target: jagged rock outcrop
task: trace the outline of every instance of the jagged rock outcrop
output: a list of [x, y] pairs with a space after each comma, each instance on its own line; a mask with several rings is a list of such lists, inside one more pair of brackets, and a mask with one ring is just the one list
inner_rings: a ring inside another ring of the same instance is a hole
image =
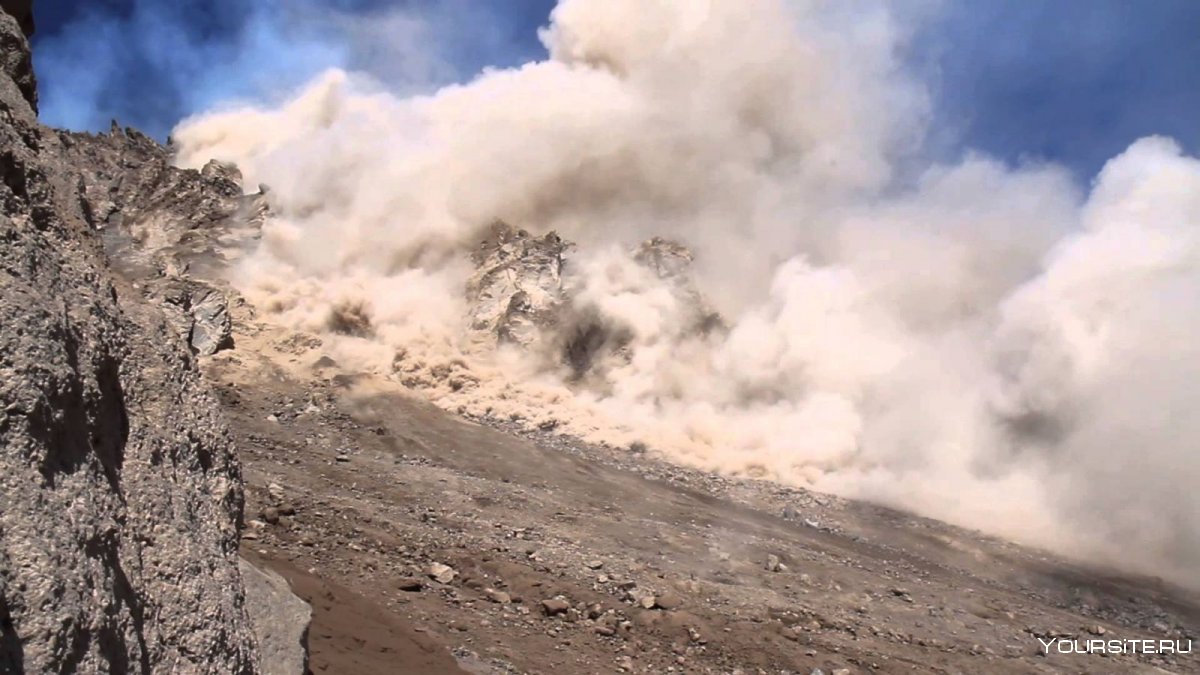
[[33, 0], [0, 0], [0, 10], [15, 18], [25, 37], [29, 37], [33, 35], [35, 31], [35, 26], [33, 10]]
[[236, 555], [242, 498], [239, 466], [217, 403], [204, 385], [185, 346], [157, 308], [109, 273], [99, 238], [89, 225], [88, 198], [62, 136], [39, 126], [24, 85], [29, 49], [15, 19], [0, 13], [0, 315], [0, 673], [132, 672], [255, 673], [259, 668]]
[[102, 231], [103, 239], [120, 272], [135, 280], [145, 296], [162, 302], [172, 324], [197, 355], [206, 356], [233, 346], [229, 308], [234, 297], [231, 289], [197, 279], [190, 271], [205, 272], [207, 278], [216, 278], [212, 268], [224, 266], [226, 251], [240, 242], [253, 242], [268, 212], [264, 188], [252, 195], [243, 194], [242, 177], [236, 166], [213, 161], [199, 171], [174, 167], [169, 149], [133, 129], [122, 129], [114, 123], [109, 135], [56, 131], [61, 161], [78, 175], [82, 212], [90, 227]]
[[469, 280], [467, 292], [471, 307], [471, 329], [500, 341], [529, 346], [536, 341], [541, 330], [552, 327], [558, 318], [563, 301], [563, 255], [569, 245], [554, 232], [536, 238], [503, 222], [497, 222], [472, 256], [477, 270]]
[[132, 128], [121, 129], [115, 121], [109, 134], [57, 131], [65, 162], [77, 168], [84, 199], [84, 213], [93, 228], [110, 230], [114, 236], [125, 236], [135, 249], [119, 253], [140, 254], [148, 265], [183, 267], [223, 256], [223, 245], [240, 234], [252, 237], [268, 212], [263, 188], [251, 195], [244, 195], [241, 175], [235, 166], [212, 161], [200, 171], [173, 166], [171, 150]]
[[[586, 375], [605, 354], [628, 360], [632, 331], [596, 310], [577, 301], [564, 259], [565, 253], [574, 246], [553, 232], [537, 237], [503, 222], [496, 222], [471, 257], [477, 269], [468, 282], [467, 295], [470, 306], [470, 326], [476, 340], [485, 344], [512, 343], [527, 349], [550, 353], [558, 362], [570, 368], [577, 378]], [[655, 236], [631, 252], [631, 260], [651, 273], [652, 285], [669, 290], [678, 307], [680, 335], [705, 334], [722, 325], [720, 317], [708, 305], [696, 286], [692, 273], [693, 254], [685, 245]]]

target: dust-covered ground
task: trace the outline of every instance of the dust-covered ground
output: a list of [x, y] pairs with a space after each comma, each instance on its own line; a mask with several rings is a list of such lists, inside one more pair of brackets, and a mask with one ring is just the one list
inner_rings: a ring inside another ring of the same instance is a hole
[[323, 353], [320, 338], [260, 323], [246, 304], [235, 311], [235, 349], [204, 360], [204, 368], [228, 414], [244, 463], [247, 505], [243, 553], [280, 571], [312, 605], [311, 666], [316, 673], [815, 673], [941, 672], [945, 673], [1198, 672], [1196, 655], [1093, 655], [1042, 653], [1046, 640], [1193, 639], [1200, 628], [1200, 596], [1150, 578], [1121, 577], [930, 520], [767, 482], [729, 479], [670, 465], [647, 453], [585, 445], [547, 432], [520, 433], [498, 422], [464, 420], [409, 396], [395, 384], [347, 371]]

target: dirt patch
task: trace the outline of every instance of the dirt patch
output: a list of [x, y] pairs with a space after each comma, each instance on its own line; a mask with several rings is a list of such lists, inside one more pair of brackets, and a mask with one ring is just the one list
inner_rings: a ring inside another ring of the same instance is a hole
[[[548, 432], [520, 435], [498, 422], [477, 423], [443, 412], [368, 374], [339, 372], [320, 356], [320, 342], [292, 339], [268, 329], [256, 338], [258, 345], [214, 357], [205, 368], [231, 418], [245, 465], [248, 529], [244, 546], [308, 574], [315, 590], [300, 589], [327, 627], [314, 629], [314, 663], [325, 663], [329, 672], [399, 672], [393, 654], [416, 634], [446, 647], [434, 661], [476, 673], [811, 673], [904, 673], [1200, 672], [1194, 655], [1041, 655], [1038, 637], [1187, 639], [1200, 633], [1200, 603], [1194, 594], [1148, 579], [1122, 577], [912, 515], [761, 481], [736, 480], [677, 467], [628, 450], [589, 446]], [[359, 624], [381, 627], [379, 639], [362, 645]]]
[[246, 546], [242, 553], [250, 562], [272, 569], [286, 579], [294, 592], [312, 606], [313, 616], [309, 631], [310, 669], [315, 673], [353, 673], [357, 675], [461, 675], [467, 672], [460, 668], [443, 643], [358, 593], [329, 580], [304, 571], [282, 558], [263, 555]]

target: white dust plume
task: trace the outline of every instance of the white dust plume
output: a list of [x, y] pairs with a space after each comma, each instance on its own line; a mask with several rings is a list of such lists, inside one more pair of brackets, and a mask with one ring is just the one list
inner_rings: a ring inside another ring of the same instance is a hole
[[[562, 431], [619, 445], [638, 440], [680, 462], [737, 474], [762, 476], [884, 502], [1104, 562], [1181, 579], [1200, 562], [1199, 421], [1190, 413], [1200, 366], [1200, 164], [1166, 138], [1143, 138], [1107, 165], [1087, 195], [1055, 165], [1012, 167], [977, 154], [950, 165], [920, 162], [931, 101], [903, 60], [915, 17], [896, 16], [890, 2], [561, 0], [542, 36], [550, 58], [417, 97], [398, 97], [353, 74], [329, 71], [281, 108], [241, 108], [190, 119], [175, 131], [182, 164], [194, 166], [214, 157], [239, 163], [250, 184], [268, 183], [274, 212], [259, 249], [238, 272], [237, 282], [280, 322], [329, 334], [343, 358], [401, 380], [450, 409], [559, 424]], [[480, 350], [468, 340], [470, 253], [498, 218], [537, 234], [554, 230], [573, 243], [562, 275], [574, 310], [596, 317], [626, 336], [620, 354], [581, 378], [546, 350]], [[685, 297], [628, 255], [639, 242], [656, 235], [684, 242], [694, 251], [696, 287], [723, 318], [725, 329], [699, 332]]]

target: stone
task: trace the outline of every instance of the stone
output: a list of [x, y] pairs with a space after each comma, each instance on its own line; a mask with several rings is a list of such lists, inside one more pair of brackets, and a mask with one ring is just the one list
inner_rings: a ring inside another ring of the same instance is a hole
[[226, 296], [215, 289], [208, 289], [193, 296], [191, 306], [192, 326], [189, 343], [195, 353], [201, 356], [209, 356], [233, 346], [232, 325]]
[[427, 575], [438, 583], [447, 584], [451, 583], [457, 575], [457, 571], [447, 565], [440, 563], [432, 563], [427, 570]]
[[287, 581], [280, 575], [270, 570], [261, 570], [243, 559], [239, 559], [239, 566], [246, 589], [246, 606], [259, 646], [259, 664], [263, 675], [302, 675], [307, 672], [308, 662], [307, 636], [312, 614], [311, 607], [304, 601], [292, 593]]
[[780, 571], [781, 564], [782, 564], [780, 559], [777, 555], [769, 554], [766, 559], [764, 566], [765, 569], [770, 572], [776, 572]]
[[169, 318], [181, 337], [197, 356], [209, 356], [233, 346], [232, 323], [228, 308], [228, 301], [224, 293], [209, 284], [184, 278], [173, 278], [155, 281], [150, 284], [150, 296], [163, 303]]
[[683, 603], [682, 597], [674, 593], [665, 593], [655, 597], [655, 607], [662, 610], [671, 611], [679, 609]]
[[468, 300], [471, 304], [470, 325], [477, 338], [490, 343], [506, 342], [529, 346], [538, 340], [542, 329], [556, 324], [563, 299], [562, 290], [563, 255], [569, 245], [553, 232], [540, 237], [535, 237], [506, 223], [498, 221], [492, 225], [490, 232], [473, 255], [476, 271], [468, 281]]
[[492, 589], [487, 589], [485, 592], [486, 597], [492, 602], [499, 604], [509, 604], [512, 600], [511, 596], [505, 592]]
[[556, 616], [566, 613], [570, 608], [570, 603], [566, 600], [561, 598], [544, 599], [541, 603], [542, 608], [546, 616]]

